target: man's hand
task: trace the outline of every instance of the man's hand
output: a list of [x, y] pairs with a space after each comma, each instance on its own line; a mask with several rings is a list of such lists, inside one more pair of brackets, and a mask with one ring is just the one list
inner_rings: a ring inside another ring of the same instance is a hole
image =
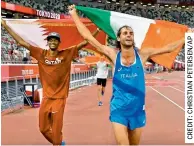
[[76, 13], [76, 10], [75, 5], [70, 5], [69, 7], [68, 5], [69, 14], [72, 15]]

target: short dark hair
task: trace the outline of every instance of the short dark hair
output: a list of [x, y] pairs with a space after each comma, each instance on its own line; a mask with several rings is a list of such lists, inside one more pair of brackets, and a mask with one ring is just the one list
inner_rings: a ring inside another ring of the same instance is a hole
[[[131, 28], [133, 31], [132, 27], [128, 26], [129, 25], [125, 25], [121, 27], [120, 27], [117, 33], [117, 37], [120, 37], [121, 33], [121, 30], [124, 28]], [[116, 47], [120, 50], [121, 50], [120, 40], [119, 42], [117, 39], [116, 43]], [[135, 42], [134, 45], [135, 47]]]

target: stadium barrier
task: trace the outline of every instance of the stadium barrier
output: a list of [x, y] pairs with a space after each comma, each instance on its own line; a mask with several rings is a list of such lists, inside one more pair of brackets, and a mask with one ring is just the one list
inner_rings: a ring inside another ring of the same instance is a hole
[[144, 68], [144, 70], [145, 74], [158, 73], [163, 72], [164, 71], [164, 67], [162, 66], [148, 66]]
[[[10, 103], [9, 105], [7, 101], [7, 100], [11, 100], [12, 102], [11, 104], [15, 106], [17, 106], [17, 104], [21, 104], [21, 106], [24, 102], [24, 98], [22, 93], [20, 89], [24, 87], [24, 85], [29, 84], [36, 84], [34, 88], [35, 91], [39, 90], [41, 87], [40, 81], [39, 79], [39, 75], [30, 75], [27, 77], [21, 76], [9, 77], [3, 78], [3, 82], [1, 82], [1, 97], [6, 97], [7, 99], [2, 100], [1, 107], [2, 107], [2, 111], [5, 109], [9, 108]], [[89, 86], [96, 83], [96, 76], [97, 70], [90, 70], [84, 72], [84, 71], [77, 73], [72, 73], [70, 79], [70, 90], [76, 89], [81, 87], [84, 86]], [[28, 95], [32, 94], [32, 87], [28, 86], [28, 88], [26, 85], [26, 92]], [[109, 70], [108, 77], [108, 78], [112, 78], [112, 70]]]

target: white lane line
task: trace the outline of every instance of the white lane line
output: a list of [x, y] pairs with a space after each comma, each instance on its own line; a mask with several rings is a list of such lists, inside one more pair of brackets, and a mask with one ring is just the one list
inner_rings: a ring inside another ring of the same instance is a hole
[[169, 101], [175, 105], [182, 110], [185, 111], [184, 108], [183, 108], [179, 105], [173, 101], [163, 94], [157, 90], [152, 87], [149, 87], [156, 92]]
[[169, 87], [173, 88], [174, 89], [183, 93], [185, 93], [185, 92], [175, 87], [169, 85]]

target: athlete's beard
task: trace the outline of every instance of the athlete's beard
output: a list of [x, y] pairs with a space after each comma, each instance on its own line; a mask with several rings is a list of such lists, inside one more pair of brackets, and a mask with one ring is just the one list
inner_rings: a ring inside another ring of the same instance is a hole
[[123, 49], [128, 50], [133, 48], [134, 44], [130, 44], [132, 45], [121, 45]]
[[124, 49], [128, 50], [132, 48], [133, 48], [134, 44], [134, 41], [133, 43], [129, 45], [125, 44], [121, 44], [121, 45]]
[[124, 48], [127, 50], [131, 49], [133, 46], [134, 45], [124, 45]]

